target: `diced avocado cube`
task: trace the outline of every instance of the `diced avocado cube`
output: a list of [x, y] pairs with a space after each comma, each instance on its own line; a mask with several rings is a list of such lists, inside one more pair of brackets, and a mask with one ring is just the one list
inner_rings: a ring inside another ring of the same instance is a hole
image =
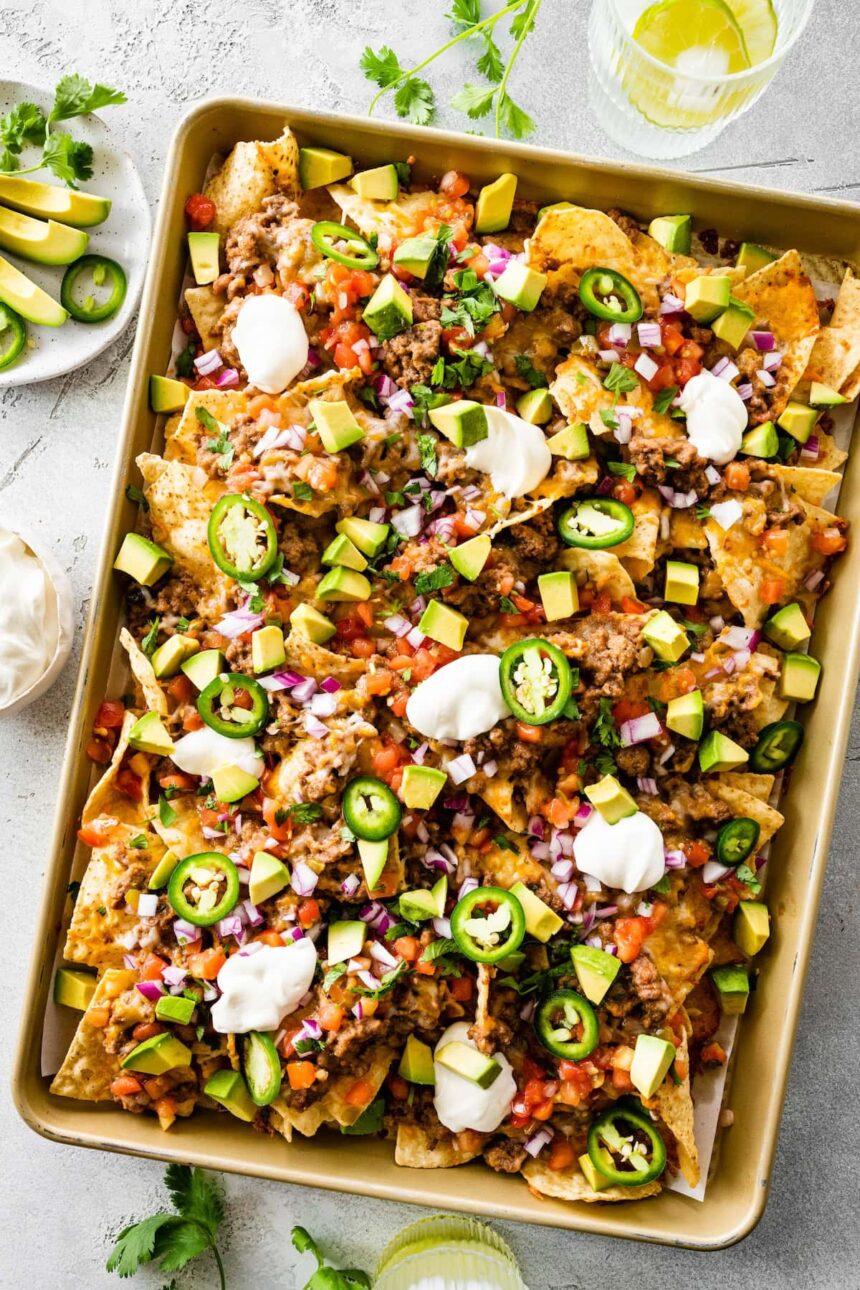
[[80, 1011], [86, 1011], [94, 995], [98, 978], [93, 974], [74, 969], [62, 968], [57, 969], [54, 980], [53, 991], [53, 1000], [56, 1004], [73, 1008]]
[[736, 266], [745, 268], [747, 277], [774, 261], [776, 257], [757, 244], [743, 242], [741, 246], [736, 261]]
[[209, 285], [219, 276], [219, 255], [220, 235], [216, 232], [188, 232], [187, 239], [193, 274], [197, 285]]
[[712, 324], [714, 335], [738, 351], [755, 318], [755, 312], [743, 303], [732, 297], [730, 305]]
[[699, 567], [690, 563], [672, 560], [666, 560], [664, 600], [684, 605], [696, 605], [699, 594]]
[[517, 186], [517, 176], [511, 173], [503, 173], [492, 183], [481, 188], [475, 209], [475, 232], [480, 235], [495, 233], [506, 229], [509, 223]]
[[733, 925], [733, 939], [740, 949], [749, 957], [754, 957], [763, 947], [769, 938], [770, 932], [770, 917], [768, 907], [760, 902], [742, 901], [738, 904]]
[[698, 755], [700, 769], [704, 773], [713, 773], [732, 770], [747, 763], [749, 756], [745, 749], [720, 731], [711, 730], [699, 746]]
[[345, 449], [363, 439], [364, 432], [356, 420], [346, 400], [327, 401], [320, 399], [310, 399], [308, 406], [317, 432], [326, 451], [333, 454]]
[[151, 375], [149, 381], [149, 397], [151, 410], [156, 413], [170, 413], [182, 410], [190, 392], [190, 387], [182, 381], [159, 375]]
[[364, 574], [341, 566], [335, 566], [325, 575], [317, 587], [317, 598], [324, 601], [343, 602], [362, 602], [368, 600], [371, 594], [371, 584]]
[[525, 393], [518, 399], [516, 404], [517, 414], [526, 422], [536, 425], [542, 425], [551, 420], [554, 412], [552, 398], [548, 389], [544, 388], [535, 388]]
[[555, 621], [569, 617], [579, 610], [578, 589], [573, 573], [565, 571], [556, 571], [539, 575], [537, 581], [542, 604], [547, 621]]
[[621, 964], [617, 957], [598, 948], [582, 944], [571, 947], [571, 957], [578, 982], [585, 998], [596, 1005], [601, 1003], [618, 974]]
[[502, 960], [500, 960], [497, 966], [506, 972], [514, 974], [519, 971], [526, 959], [525, 953], [521, 951], [513, 951]]
[[780, 447], [778, 434], [776, 428], [770, 420], [750, 429], [742, 435], [740, 452], [746, 455], [767, 459], [777, 456]]
[[168, 849], [160, 860], [151, 874], [147, 885], [150, 890], [157, 890], [162, 888], [166, 885], [169, 878], [179, 861], [179, 858], [173, 850]]
[[222, 1069], [213, 1074], [206, 1083], [203, 1090], [204, 1094], [221, 1105], [233, 1115], [246, 1122], [253, 1122], [257, 1114], [257, 1108], [250, 1095], [243, 1077], [240, 1072], [229, 1069]]
[[406, 239], [398, 245], [394, 253], [393, 262], [397, 267], [421, 279], [425, 278], [438, 251], [439, 244], [434, 236], [427, 234]]
[[162, 1074], [170, 1070], [180, 1067], [190, 1066], [192, 1054], [190, 1049], [170, 1032], [162, 1032], [145, 1040], [134, 1048], [121, 1062], [122, 1069], [132, 1070], [147, 1074]]
[[402, 917], [411, 922], [418, 922], [433, 918], [438, 917], [438, 903], [429, 889], [416, 889], [401, 893], [398, 903], [399, 911]]
[[801, 702], [810, 702], [815, 696], [821, 672], [821, 664], [812, 656], [800, 653], [787, 653], [784, 657], [779, 689], [780, 696], [790, 701]]
[[651, 647], [658, 658], [666, 662], [676, 662], [691, 644], [687, 634], [667, 611], [663, 610], [656, 613], [646, 621], [641, 633], [642, 637]]
[[704, 724], [704, 702], [701, 690], [695, 690], [670, 700], [667, 706], [666, 723], [668, 729], [689, 739], [697, 740], [701, 738]]
[[285, 664], [286, 660], [284, 637], [282, 627], [271, 624], [254, 631], [251, 636], [252, 654], [252, 666], [255, 673], [262, 673], [271, 671]]
[[325, 644], [337, 631], [336, 625], [321, 613], [308, 604], [300, 604], [291, 612], [289, 620], [292, 628], [300, 635], [316, 644]]
[[196, 1005], [195, 999], [181, 995], [174, 996], [167, 994], [156, 1001], [155, 1014], [157, 1020], [171, 1022], [183, 1025], [189, 1024], [193, 1015]]
[[430, 809], [447, 782], [447, 775], [437, 768], [414, 765], [407, 765], [403, 770], [400, 792], [404, 804], [410, 809]]
[[486, 411], [483, 404], [470, 400], [463, 399], [429, 410], [428, 415], [431, 424], [458, 448], [465, 448], [487, 438], [489, 432]]
[[174, 751], [174, 743], [158, 714], [154, 712], [148, 712], [135, 721], [130, 730], [128, 740], [130, 746], [139, 751], [160, 756], [168, 756]]
[[382, 340], [393, 337], [412, 325], [413, 317], [412, 300], [408, 293], [390, 272], [381, 281], [365, 307], [362, 316], [368, 327]]
[[511, 260], [501, 275], [495, 282], [493, 288], [495, 294], [525, 312], [531, 312], [535, 309], [546, 286], [548, 279], [546, 275], [525, 265], [522, 261]]
[[489, 1088], [495, 1081], [501, 1072], [501, 1066], [495, 1059], [480, 1052], [477, 1048], [461, 1041], [454, 1041], [446, 1044], [435, 1053], [435, 1062], [441, 1065], [482, 1088]]
[[226, 669], [226, 661], [222, 652], [216, 649], [209, 649], [194, 655], [181, 664], [181, 670], [192, 682], [198, 690], [202, 690]]
[[819, 409], [826, 409], [838, 406], [848, 402], [847, 398], [827, 385], [813, 381], [810, 388], [809, 402], [812, 407]]
[[356, 173], [350, 181], [350, 185], [361, 198], [382, 201], [391, 201], [396, 200], [399, 190], [399, 181], [396, 167], [391, 163]]
[[258, 778], [248, 773], [240, 767], [234, 765], [220, 768], [213, 773], [212, 777], [213, 791], [217, 800], [226, 803], [231, 803], [239, 801], [251, 793], [255, 792], [259, 784]]
[[127, 574], [144, 586], [151, 586], [159, 580], [173, 564], [173, 556], [156, 543], [136, 533], [128, 533], [124, 538], [113, 565], [114, 569]]
[[704, 275], [693, 279], [686, 286], [684, 308], [698, 323], [706, 324], [712, 321], [730, 305], [731, 281], [728, 277], [715, 275]]
[[418, 629], [425, 635], [455, 651], [461, 651], [469, 625], [469, 620], [462, 614], [439, 601], [434, 600], [429, 602], [418, 623]]
[[491, 538], [486, 534], [481, 534], [459, 545], [451, 550], [449, 556], [450, 563], [458, 573], [469, 581], [474, 582], [480, 574], [489, 557], [492, 546]]
[[649, 235], [667, 250], [672, 253], [689, 255], [691, 249], [692, 219], [690, 214], [657, 217], [651, 221], [648, 230]]
[[352, 173], [353, 163], [350, 157], [322, 147], [306, 147], [299, 150], [299, 177], [302, 188], [306, 190], [325, 186], [346, 178]]
[[585, 787], [584, 792], [587, 798], [607, 823], [614, 824], [622, 819], [636, 814], [638, 809], [634, 799], [613, 775], [606, 775], [595, 784]]
[[430, 1086], [435, 1086], [435, 1071], [432, 1051], [430, 1046], [418, 1039], [414, 1034], [409, 1034], [398, 1068], [399, 1075], [408, 1082], [421, 1085]]
[[285, 865], [268, 851], [262, 850], [254, 853], [250, 873], [248, 894], [253, 905], [258, 906], [286, 888], [290, 881], [290, 873]]
[[178, 633], [168, 639], [154, 651], [151, 661], [155, 676], [160, 679], [174, 676], [180, 669], [183, 663], [199, 652], [200, 644], [198, 640], [188, 635]]
[[590, 455], [590, 448], [588, 440], [587, 428], [584, 423], [575, 423], [567, 426], [550, 437], [546, 442], [552, 455], [560, 456], [568, 460], [580, 460], [586, 458]]
[[372, 892], [377, 886], [387, 863], [389, 848], [388, 838], [377, 842], [359, 838], [356, 842], [368, 892]]
[[346, 517], [335, 525], [336, 531], [348, 537], [361, 552], [372, 559], [380, 553], [388, 537], [390, 526], [385, 523], [379, 523], [356, 517]]
[[561, 201], [544, 206], [538, 210], [537, 223], [548, 213], [555, 211], [570, 209], [576, 209], [575, 203], [567, 201]]
[[538, 940], [545, 943], [563, 927], [563, 920], [542, 900], [519, 880], [510, 888], [510, 892], [520, 903], [524, 912], [527, 932]]
[[813, 431], [818, 415], [816, 409], [790, 400], [777, 420], [777, 425], [801, 444], [805, 444]]
[[[602, 1191], [613, 1185], [612, 1180], [600, 1173], [586, 1152], [578, 1158], [578, 1164], [581, 1171], [593, 1192]], [[609, 1163], [612, 1163], [610, 1158]]]
[[368, 929], [367, 925], [359, 920], [344, 920], [330, 924], [328, 931], [327, 960], [329, 966], [361, 956]]
[[324, 565], [343, 566], [361, 572], [367, 567], [368, 561], [349, 538], [344, 534], [337, 534], [335, 538], [330, 542], [322, 554], [321, 561]]
[[795, 601], [778, 610], [763, 626], [763, 633], [771, 641], [784, 650], [794, 650], [811, 636], [811, 631], [800, 605]]
[[647, 1034], [638, 1034], [636, 1041], [633, 1060], [629, 1074], [632, 1083], [644, 1098], [651, 1098], [663, 1082], [676, 1055], [675, 1046], [662, 1038]]
[[711, 973], [712, 981], [718, 992], [723, 1013], [727, 1015], [739, 1015], [745, 1011], [749, 995], [749, 979], [746, 967], [738, 965], [715, 968]]

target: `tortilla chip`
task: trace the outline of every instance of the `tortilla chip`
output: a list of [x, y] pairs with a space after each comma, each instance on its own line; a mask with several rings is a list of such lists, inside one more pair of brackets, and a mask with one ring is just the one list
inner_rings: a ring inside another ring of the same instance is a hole
[[279, 138], [272, 142], [243, 141], [236, 144], [215, 176], [206, 184], [204, 192], [216, 205], [216, 215], [213, 228], [220, 233], [225, 234], [237, 220], [260, 209], [264, 199], [281, 190], [295, 196], [300, 190], [298, 175], [298, 144], [288, 127]]
[[819, 467], [789, 466], [778, 463], [768, 463], [757, 468], [757, 473], [780, 481], [784, 488], [790, 489], [805, 501], [820, 507], [828, 494], [842, 483], [842, 476], [833, 471], [823, 469]]
[[149, 773], [142, 776], [142, 796], [140, 802], [135, 802], [117, 789], [115, 782], [127, 748], [130, 731], [137, 718], [134, 712], [127, 711], [124, 715], [119, 737], [109, 765], [90, 792], [82, 812], [82, 825], [87, 825], [100, 818], [108, 818], [119, 823], [135, 824], [139, 827], [145, 823], [149, 804]]
[[143, 705], [148, 711], [152, 711], [163, 717], [168, 713], [167, 699], [155, 674], [151, 661], [143, 652], [127, 628], [122, 628], [120, 634], [120, 643], [127, 653], [131, 671], [143, 697]]
[[708, 791], [727, 805], [732, 811], [736, 818], [747, 817], [759, 824], [760, 832], [757, 849], [763, 848], [784, 823], [784, 816], [765, 801], [739, 787], [735, 783], [727, 782], [723, 775], [707, 780]]
[[207, 390], [203, 391], [191, 391], [176, 425], [165, 429], [165, 458], [196, 466], [198, 462], [198, 445], [202, 439], [208, 441], [212, 436], [202, 425], [197, 415], [198, 409], [208, 412], [219, 423], [229, 429], [235, 424], [236, 420], [247, 413], [248, 398], [244, 391], [231, 391]]
[[222, 485], [209, 480], [202, 487], [195, 475], [196, 468], [179, 461], [168, 461], [158, 455], [143, 453], [136, 460], [142, 475], [154, 540], [174, 555], [176, 569], [187, 571], [201, 587], [210, 589], [223, 586], [224, 580], [214, 563], [208, 546], [207, 527], [212, 507], [224, 490]]
[[204, 352], [217, 348], [222, 338], [219, 324], [225, 309], [225, 299], [215, 294], [211, 286], [194, 286], [186, 289], [184, 295], [185, 302], [203, 344]]
[[[138, 926], [138, 916], [123, 902], [116, 908], [114, 893], [126, 874], [130, 863], [144, 866], [148, 877], [164, 855], [165, 847], [158, 836], [135, 825], [119, 824], [110, 830], [110, 839], [105, 845], [94, 848], [75, 900], [63, 955], [70, 962], [87, 964], [100, 970], [106, 967], [121, 967], [131, 939], [136, 939], [135, 930]], [[131, 847], [132, 840], [146, 837], [147, 848]]]
[[[109, 1054], [105, 1049], [103, 1029], [90, 1023], [94, 1010], [100, 1010], [105, 1003], [133, 986], [137, 973], [127, 970], [108, 969], [99, 981], [88, 1008], [79, 1022], [74, 1038], [62, 1066], [54, 1078], [50, 1087], [51, 1093], [86, 1101], [99, 1102], [111, 1100], [110, 1085], [121, 1071], [119, 1054]], [[141, 1005], [141, 1021], [145, 1015]], [[143, 997], [139, 996], [143, 1006]]]
[[531, 858], [523, 844], [522, 836], [505, 832], [504, 836], [507, 842], [507, 847], [500, 847], [494, 837], [492, 846], [485, 852], [474, 852], [467, 848], [467, 853], [472, 863], [472, 871], [476, 874], [481, 873], [490, 878], [493, 884], [508, 889], [518, 881], [537, 884], [545, 880], [545, 874], [539, 863]]
[[837, 444], [834, 436], [821, 429], [819, 424], [815, 432], [819, 442], [818, 457], [814, 462], [810, 461], [809, 466], [814, 470], [838, 471], [847, 459], [848, 453], [840, 448]]
[[701, 978], [711, 962], [712, 952], [708, 943], [719, 921], [721, 911], [713, 909], [701, 890], [701, 884], [690, 884], [681, 889], [677, 903], [668, 907], [668, 911], [662, 922], [648, 937], [645, 943], [645, 952], [655, 965], [675, 1003], [680, 1005]]
[[753, 326], [766, 326], [775, 336], [778, 348], [783, 354], [775, 385], [770, 393], [769, 406], [761, 418], [774, 419], [784, 409], [792, 392], [807, 368], [820, 328], [818, 308], [814, 290], [797, 251], [791, 250], [736, 285], [734, 295], [754, 310], [756, 316]]
[[311, 641], [298, 631], [291, 630], [285, 641], [284, 647], [286, 659], [282, 669], [300, 672], [304, 675], [321, 676], [331, 676], [347, 688], [353, 687], [357, 679], [365, 673], [366, 665], [363, 660], [349, 657], [329, 650], [324, 646]]
[[765, 774], [759, 774], [752, 772], [725, 772], [720, 774], [720, 781], [724, 784], [753, 796], [761, 802], [768, 802], [772, 794], [776, 776]]
[[685, 1179], [690, 1187], [697, 1187], [701, 1175], [698, 1150], [695, 1137], [694, 1110], [690, 1085], [688, 1040], [685, 1032], [677, 1048], [676, 1060], [686, 1074], [680, 1084], [675, 1084], [672, 1078], [666, 1079], [648, 1103], [650, 1109], [654, 1109], [676, 1139], [679, 1163]]
[[454, 1135], [449, 1135], [431, 1145], [432, 1140], [424, 1129], [416, 1125], [398, 1124], [395, 1151], [395, 1162], [398, 1166], [416, 1168], [451, 1168], [467, 1163], [481, 1154], [481, 1148], [466, 1151], [460, 1147]]
[[635, 1187], [612, 1186], [598, 1192], [594, 1191], [579, 1169], [553, 1170], [539, 1158], [527, 1162], [521, 1171], [533, 1193], [539, 1197], [545, 1196], [571, 1201], [581, 1201], [586, 1203], [635, 1201], [658, 1194], [662, 1189], [662, 1183], [655, 1181]]
[[707, 550], [708, 546], [707, 537], [701, 521], [697, 518], [694, 509], [669, 509], [669, 536], [667, 540], [667, 547], [672, 550]]
[[656, 560], [662, 503], [659, 495], [655, 490], [646, 488], [631, 506], [635, 519], [634, 531], [630, 538], [614, 547], [612, 551], [635, 582], [644, 579], [653, 568]]
[[578, 586], [592, 585], [596, 592], [607, 591], [613, 601], [620, 602], [623, 597], [635, 597], [635, 586], [629, 574], [613, 551], [597, 550], [589, 550], [582, 548], [567, 548], [560, 555], [558, 562], [562, 567], [574, 573]]
[[850, 399], [855, 397], [860, 387], [860, 328], [830, 326], [821, 329], [816, 340], [805, 375], [805, 380], [817, 381], [830, 387]]
[[569, 297], [573, 295], [585, 270], [593, 267], [608, 266], [621, 273], [633, 283], [647, 308], [656, 309], [658, 302], [657, 283], [665, 277], [671, 266], [671, 258], [664, 253], [661, 258], [650, 239], [643, 244], [641, 254], [626, 233], [603, 211], [573, 206], [563, 209], [547, 211], [527, 244], [527, 262], [530, 267], [549, 275], [548, 296], [560, 295]]
[[430, 189], [413, 193], [401, 192], [395, 201], [378, 201], [361, 197], [355, 190], [345, 184], [334, 184], [327, 190], [345, 217], [353, 223], [365, 237], [387, 233], [394, 239], [400, 240], [414, 233], [416, 227], [422, 226], [426, 218], [437, 212], [443, 202], [439, 195]]
[[203, 834], [198, 806], [199, 800], [195, 794], [182, 794], [170, 800], [175, 817], [170, 825], [163, 824], [156, 812], [149, 824], [167, 848], [174, 852], [179, 859], [206, 851], [210, 847]]
[[356, 1069], [328, 1081], [326, 1094], [317, 1101], [301, 1111], [290, 1107], [283, 1097], [276, 1098], [272, 1105], [277, 1111], [282, 1123], [308, 1137], [314, 1136], [322, 1125], [352, 1125], [359, 1117], [367, 1106], [351, 1105], [346, 1099], [346, 1095], [358, 1078], [368, 1081], [374, 1091], [367, 1104], [375, 1098], [385, 1079], [395, 1055], [394, 1049], [379, 1045], [366, 1054]]

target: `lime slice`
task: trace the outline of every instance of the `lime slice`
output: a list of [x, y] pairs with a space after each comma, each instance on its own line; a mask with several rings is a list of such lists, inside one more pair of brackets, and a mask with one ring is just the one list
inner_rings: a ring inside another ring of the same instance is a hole
[[718, 78], [750, 68], [750, 63], [741, 29], [732, 10], [724, 0], [660, 0], [644, 11], [636, 23], [633, 36], [643, 49], [662, 62], [694, 76]]
[[778, 20], [771, 0], [726, 0], [742, 30], [744, 40], [751, 65], [756, 66], [765, 61], [771, 56], [775, 47], [778, 28]]

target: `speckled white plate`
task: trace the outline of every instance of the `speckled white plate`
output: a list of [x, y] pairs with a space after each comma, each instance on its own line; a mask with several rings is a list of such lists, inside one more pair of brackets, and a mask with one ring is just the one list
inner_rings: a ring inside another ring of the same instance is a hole
[[[111, 198], [112, 208], [107, 221], [89, 230], [90, 240], [86, 253], [102, 254], [119, 262], [126, 272], [129, 288], [119, 313], [101, 323], [85, 324], [70, 319], [58, 329], [27, 324], [28, 343], [17, 362], [0, 373], [0, 388], [29, 384], [57, 377], [84, 366], [114, 341], [125, 328], [138, 303], [150, 246], [150, 211], [136, 168], [128, 154], [112, 141], [109, 130], [100, 117], [92, 114], [59, 123], [58, 128], [93, 146], [93, 177], [82, 184], [81, 189]], [[54, 93], [22, 82], [0, 80], [0, 116], [17, 102], [30, 101], [39, 104], [47, 115]], [[0, 249], [1, 253], [58, 301], [65, 266], [42, 266]], [[60, 183], [48, 170], [28, 176], [41, 182]], [[106, 114], [134, 110], [129, 104], [102, 109]], [[23, 165], [33, 164], [38, 154], [32, 151], [22, 154]]]

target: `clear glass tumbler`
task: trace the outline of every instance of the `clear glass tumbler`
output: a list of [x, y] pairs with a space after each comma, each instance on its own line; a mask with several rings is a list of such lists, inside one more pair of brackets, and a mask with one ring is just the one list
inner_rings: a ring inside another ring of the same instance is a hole
[[418, 1285], [427, 1290], [526, 1290], [513, 1253], [505, 1241], [491, 1228], [468, 1217], [437, 1215], [414, 1223], [401, 1232], [384, 1250], [374, 1278], [374, 1290], [414, 1290]]
[[679, 158], [701, 149], [718, 136], [727, 124], [749, 108], [760, 96], [803, 31], [810, 17], [814, 0], [772, 0], [777, 22], [777, 32], [772, 54], [756, 66], [723, 75], [709, 75], [711, 69], [689, 58], [683, 70], [657, 59], [632, 38], [639, 17], [654, 0], [593, 0], [589, 23], [590, 74], [589, 81], [590, 102], [600, 125], [618, 145], [644, 156], [659, 159]]

